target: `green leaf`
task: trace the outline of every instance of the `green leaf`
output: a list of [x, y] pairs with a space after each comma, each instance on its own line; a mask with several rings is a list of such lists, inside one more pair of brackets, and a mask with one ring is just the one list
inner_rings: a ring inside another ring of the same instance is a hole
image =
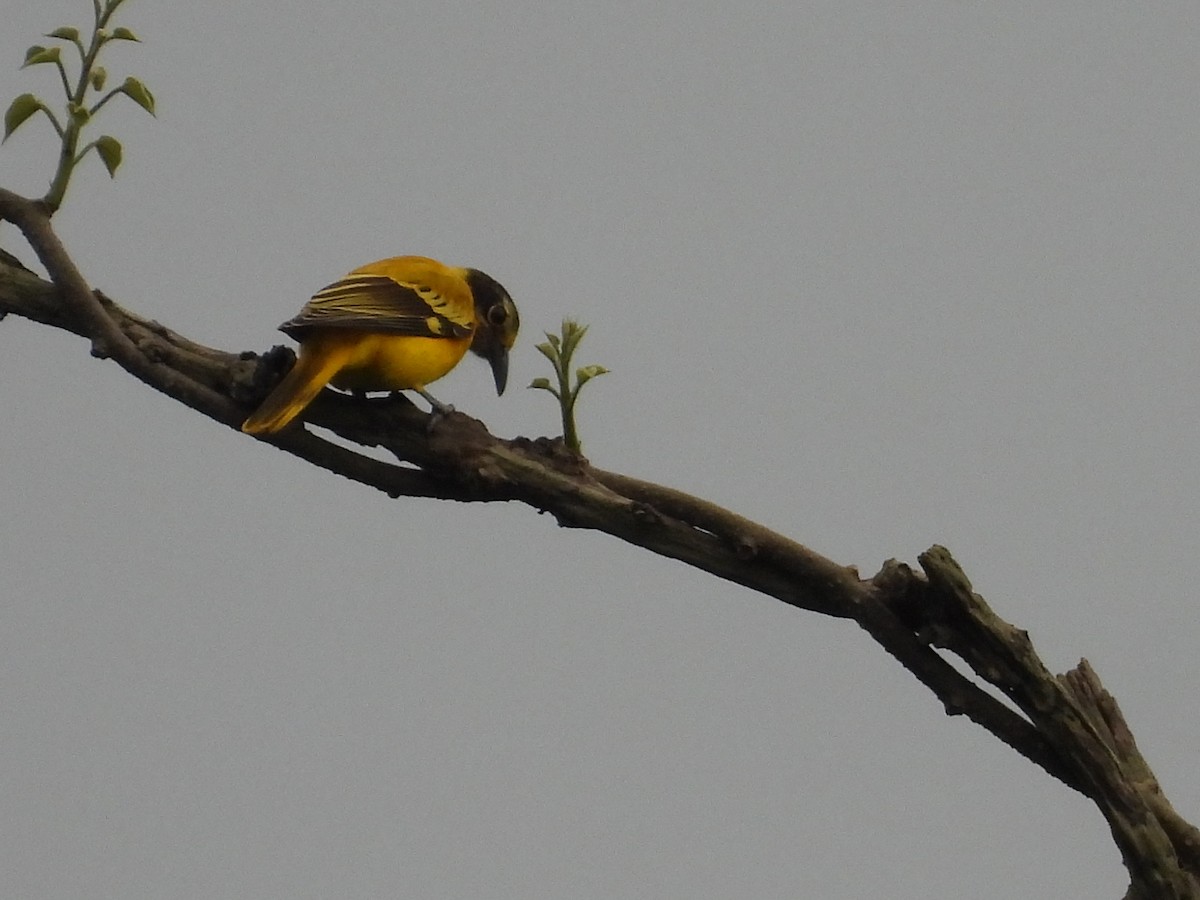
[[581, 386], [592, 378], [600, 375], [609, 373], [610, 370], [600, 365], [589, 365], [581, 368], [577, 370], [576, 375], [578, 383]]
[[6, 139], [37, 111], [44, 109], [44, 105], [32, 93], [26, 93], [15, 98], [7, 109], [4, 118], [4, 135], [1, 141]]
[[136, 34], [126, 27], [116, 27], [111, 33], [110, 40], [124, 40], [137, 42], [141, 42], [141, 39], [135, 35]]
[[97, 139], [94, 145], [102, 161], [111, 177], [115, 177], [115, 173], [122, 160], [122, 147], [119, 141], [107, 134]]
[[38, 45], [34, 45], [27, 49], [24, 62], [21, 68], [25, 68], [36, 64], [58, 63], [60, 58], [60, 47], [54, 47], [49, 48]]
[[67, 111], [69, 116], [75, 124], [81, 127], [90, 119], [91, 115], [90, 111], [84, 106], [74, 103], [67, 103]]
[[553, 363], [558, 359], [557, 348], [549, 343], [541, 343], [534, 346], [534, 347]]
[[586, 334], [588, 326], [579, 324], [571, 320], [564, 320], [562, 325], [563, 339], [563, 356], [569, 359], [573, 354], [578, 345]]
[[139, 79], [128, 77], [119, 89], [123, 93], [152, 115], [155, 115], [155, 102], [152, 94]]
[[79, 42], [79, 32], [77, 28], [66, 26], [57, 28], [44, 36], [72, 42]]
[[102, 90], [105, 83], [107, 74], [105, 68], [100, 66], [95, 66], [92, 71], [89, 77], [89, 82], [93, 90], [98, 91]]
[[527, 389], [539, 389], [544, 390], [550, 393], [556, 398], [561, 399], [560, 393], [551, 383], [547, 378], [539, 377], [532, 380]]

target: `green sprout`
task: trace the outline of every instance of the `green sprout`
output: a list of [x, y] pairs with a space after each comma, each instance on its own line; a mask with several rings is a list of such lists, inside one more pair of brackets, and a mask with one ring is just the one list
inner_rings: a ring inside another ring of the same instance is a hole
[[556, 374], [557, 388], [546, 378], [535, 378], [528, 388], [546, 390], [558, 399], [561, 411], [563, 428], [563, 439], [568, 449], [577, 454], [581, 452], [581, 446], [576, 425], [574, 412], [580, 389], [592, 378], [610, 371], [604, 367], [597, 365], [584, 366], [575, 371], [575, 386], [571, 386], [571, 366], [574, 353], [587, 331], [587, 326], [564, 318], [561, 329], [561, 336], [546, 332], [547, 342], [535, 346], [551, 363]]
[[58, 166], [43, 202], [52, 213], [60, 207], [74, 169], [90, 151], [94, 150], [112, 178], [122, 159], [122, 146], [114, 137], [104, 134], [79, 149], [83, 128], [113, 97], [123, 94], [151, 114], [156, 114], [153, 95], [140, 80], [129, 76], [118, 86], [103, 93], [107, 78], [106, 70], [96, 63], [100, 50], [111, 41], [141, 41], [132, 31], [124, 27], [108, 28], [111, 17], [125, 0], [92, 0], [94, 21], [86, 46], [77, 28], [69, 26], [56, 28], [45, 36], [74, 49], [79, 59], [79, 71], [74, 86], [62, 57], [63, 46], [32, 45], [26, 52], [22, 68], [38, 65], [52, 65], [57, 69], [66, 101], [62, 116], [58, 115], [45, 103], [32, 93], [22, 94], [13, 100], [4, 115], [4, 141], [36, 113], [44, 113], [60, 138], [60, 150]]

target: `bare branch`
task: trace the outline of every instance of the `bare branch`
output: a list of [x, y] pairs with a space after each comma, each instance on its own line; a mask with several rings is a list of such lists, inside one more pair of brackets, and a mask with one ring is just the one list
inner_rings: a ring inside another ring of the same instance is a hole
[[[1130, 898], [1200, 898], [1200, 833], [1174, 812], [1141, 755], [1115, 703], [1084, 660], [1075, 671], [1056, 678], [1043, 666], [1026, 634], [997, 617], [944, 548], [935, 547], [920, 557], [923, 574], [893, 560], [869, 580], [800, 544], [717, 505], [670, 488], [594, 468], [559, 439], [496, 439], [481, 422], [460, 413], [427, 415], [403, 398], [363, 399], [325, 390], [306, 412], [306, 420], [358, 445], [385, 448], [398, 462], [387, 464], [295, 426], [267, 439], [277, 448], [394, 497], [425, 497], [472, 502], [517, 501], [553, 515], [563, 527], [595, 529], [808, 611], [853, 620], [933, 692], [950, 715], [965, 715], [1069, 787], [1091, 798], [1107, 819], [1131, 876]], [[90, 339], [94, 355], [111, 358], [138, 379], [233, 429], [291, 365], [293, 354], [280, 347], [264, 354], [225, 352], [197, 344], [159, 324], [134, 315], [87, 285], [54, 233], [40, 203], [0, 190], [0, 217], [19, 226], [52, 278], [48, 283], [0, 253], [0, 318], [9, 312]], [[956, 654], [979, 679], [973, 680], [949, 662], [943, 651]], [[1008, 702], [995, 697], [984, 685], [997, 689]]]

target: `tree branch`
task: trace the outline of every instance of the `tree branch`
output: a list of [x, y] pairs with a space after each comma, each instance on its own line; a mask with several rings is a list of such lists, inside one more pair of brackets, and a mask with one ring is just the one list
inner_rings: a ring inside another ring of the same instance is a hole
[[[601, 531], [805, 610], [854, 621], [934, 693], [949, 715], [965, 715], [1063, 783], [1089, 797], [1105, 815], [1131, 876], [1130, 898], [1200, 898], [1200, 833], [1172, 810], [1114, 703], [1086, 662], [1058, 679], [1043, 666], [1026, 634], [995, 616], [945, 549], [937, 546], [920, 557], [923, 574], [892, 560], [870, 580], [761, 525], [711, 503], [670, 488], [595, 468], [555, 438], [499, 440], [476, 420], [460, 413], [429, 416], [404, 399], [358, 399], [327, 390], [309, 407], [304, 419], [358, 445], [386, 448], [399, 462], [381, 462], [295, 426], [265, 440], [277, 448], [394, 497], [426, 497], [469, 502], [518, 501], [554, 515], [561, 526]], [[161, 325], [131, 313], [88, 286], [52, 230], [46, 208], [0, 188], [0, 217], [18, 225], [52, 279], [47, 283], [0, 252], [0, 318], [10, 313], [90, 339], [94, 356], [110, 358], [139, 380], [234, 429], [291, 365], [293, 354], [281, 347], [264, 354], [225, 352], [197, 344]], [[959, 656], [980, 680], [959, 672], [939, 650]], [[1008, 703], [984, 689], [984, 683], [1000, 691]]]

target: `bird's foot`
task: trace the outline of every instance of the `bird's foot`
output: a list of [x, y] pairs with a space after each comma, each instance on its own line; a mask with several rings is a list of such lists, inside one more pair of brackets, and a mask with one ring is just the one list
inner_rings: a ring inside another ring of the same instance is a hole
[[432, 408], [431, 412], [435, 417], [446, 416], [456, 411], [453, 405], [443, 403], [423, 389], [419, 388], [415, 391], [429, 402]]

